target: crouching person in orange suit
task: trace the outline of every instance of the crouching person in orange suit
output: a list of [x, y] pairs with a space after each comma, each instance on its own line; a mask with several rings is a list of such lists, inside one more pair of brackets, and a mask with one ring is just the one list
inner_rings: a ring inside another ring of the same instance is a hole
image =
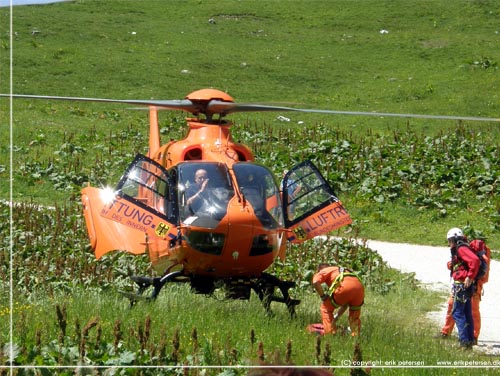
[[[360, 334], [361, 322], [360, 318], [361, 312], [361, 307], [364, 301], [364, 287], [359, 278], [356, 274], [349, 270], [338, 266], [331, 266], [327, 264], [320, 264], [317, 269], [316, 273], [313, 277], [313, 287], [320, 297], [322, 301], [320, 309], [325, 334], [336, 334], [337, 330], [336, 323], [336, 319], [349, 307], [349, 326], [351, 330], [351, 335], [356, 336]], [[337, 308], [340, 308], [337, 314], [333, 315]], [[323, 286], [324, 283], [327, 287], [326, 292]]]

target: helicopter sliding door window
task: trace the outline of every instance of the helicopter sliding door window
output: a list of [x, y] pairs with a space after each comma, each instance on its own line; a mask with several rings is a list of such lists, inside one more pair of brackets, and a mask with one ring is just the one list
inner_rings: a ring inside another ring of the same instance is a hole
[[233, 165], [234, 174], [235, 174], [240, 191], [247, 202], [249, 202], [253, 209], [255, 214], [264, 227], [269, 228], [276, 228], [283, 225], [283, 217], [281, 201], [278, 188], [273, 175], [268, 169], [262, 166], [251, 163], [240, 162]]
[[177, 224], [178, 216], [178, 210], [175, 191], [176, 185], [173, 179], [161, 165], [143, 155], [139, 154], [129, 166], [122, 177], [117, 187], [117, 191], [119, 195], [147, 209], [164, 218], [170, 223]]
[[296, 166], [285, 174], [282, 183], [283, 204], [285, 216], [285, 224], [287, 228], [297, 223], [313, 213], [334, 202], [339, 201], [332, 189], [311, 161], [306, 161]]

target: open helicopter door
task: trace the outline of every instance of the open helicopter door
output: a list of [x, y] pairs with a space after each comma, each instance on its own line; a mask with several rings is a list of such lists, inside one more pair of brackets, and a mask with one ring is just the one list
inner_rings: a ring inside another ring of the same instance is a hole
[[283, 209], [285, 220], [285, 226], [290, 232], [288, 236], [288, 241], [295, 243], [300, 243], [316, 236], [324, 234], [341, 227], [353, 223], [348, 213], [334, 193], [331, 187], [311, 161], [305, 161], [296, 166], [285, 174], [282, 181]]
[[122, 177], [114, 192], [90, 187], [85, 188], [81, 191], [87, 229], [97, 258], [112, 250], [121, 250], [136, 254], [143, 253], [149, 251], [150, 257], [159, 252], [168, 252], [171, 243], [177, 239], [178, 206], [175, 179], [161, 165], [142, 155], [137, 155]]

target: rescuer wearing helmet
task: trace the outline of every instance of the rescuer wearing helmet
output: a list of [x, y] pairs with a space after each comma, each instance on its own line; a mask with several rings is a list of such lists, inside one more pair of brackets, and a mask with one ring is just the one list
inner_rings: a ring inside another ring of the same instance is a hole
[[474, 329], [471, 300], [475, 287], [474, 280], [479, 270], [480, 263], [478, 258], [470, 249], [466, 244], [464, 235], [461, 229], [457, 228], [453, 228], [448, 231], [447, 236], [448, 243], [451, 251], [451, 276], [453, 280], [452, 292], [454, 301], [452, 312], [452, 316], [456, 323], [460, 346], [471, 350], [474, 343]]
[[[360, 318], [361, 310], [364, 300], [364, 288], [358, 276], [350, 270], [340, 267], [321, 263], [318, 267], [316, 273], [313, 277], [313, 286], [320, 297], [322, 301], [320, 308], [322, 319], [324, 333], [336, 334], [337, 330], [336, 323], [336, 319], [349, 307], [349, 325], [352, 336], [356, 336], [360, 333], [361, 322]], [[322, 284], [329, 286], [327, 291], [324, 290]], [[336, 308], [340, 308], [338, 313], [334, 316], [334, 312]]]
[[[485, 254], [479, 257], [483, 257], [488, 265], [488, 269], [485, 275], [481, 278], [476, 278], [476, 282], [475, 291], [471, 299], [472, 309], [472, 314], [474, 325], [474, 342], [476, 345], [480, 334], [481, 324], [480, 303], [483, 292], [483, 285], [488, 282], [489, 276], [489, 269], [491, 257], [491, 249], [486, 245], [484, 240], [479, 239], [475, 239], [469, 242], [470, 248], [477, 254], [483, 252]], [[454, 299], [453, 294], [450, 294], [448, 301], [448, 306], [445, 318], [445, 322], [438, 337], [442, 338], [446, 338], [450, 336], [453, 330], [455, 323], [452, 314]], [[447, 261], [447, 266], [450, 271], [452, 267], [451, 261]]]

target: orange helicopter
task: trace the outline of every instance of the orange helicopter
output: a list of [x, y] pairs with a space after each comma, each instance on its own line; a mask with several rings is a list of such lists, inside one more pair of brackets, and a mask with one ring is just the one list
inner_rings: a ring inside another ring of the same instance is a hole
[[[284, 177], [282, 190], [277, 184], [272, 172], [265, 167], [254, 163], [254, 156], [249, 148], [232, 140], [230, 132], [231, 123], [221, 120], [225, 114], [242, 110], [227, 93], [211, 89], [204, 89], [189, 94], [184, 101], [149, 103], [150, 117], [149, 151], [147, 156], [138, 155], [127, 169], [113, 192], [91, 187], [82, 189], [82, 200], [89, 237], [97, 258], [112, 250], [123, 250], [136, 254], [147, 253], [155, 270], [162, 276], [155, 278], [132, 276], [139, 287], [139, 295], [148, 287], [153, 286], [152, 298], [156, 297], [166, 282], [188, 281], [195, 292], [209, 294], [222, 285], [227, 298], [248, 299], [252, 289], [256, 292], [268, 310], [272, 301], [285, 303], [292, 314], [298, 301], [290, 298], [288, 290], [295, 285], [264, 272], [278, 256], [284, 260], [287, 241], [300, 242], [351, 223], [350, 217], [326, 181], [310, 162], [306, 162], [289, 171]], [[185, 139], [160, 145], [157, 108], [183, 109], [198, 117], [186, 119], [190, 130]], [[281, 296], [275, 293], [276, 288], [280, 290]]]
[[[285, 303], [291, 315], [295, 313], [295, 307], [301, 301], [291, 298], [289, 291], [296, 283], [282, 280], [264, 271], [278, 258], [285, 260], [287, 242], [299, 243], [350, 224], [352, 219], [326, 180], [310, 161], [305, 161], [287, 171], [279, 185], [270, 169], [254, 162], [254, 156], [247, 146], [233, 141], [230, 131], [232, 123], [222, 118], [230, 113], [248, 111], [291, 111], [339, 114], [473, 120], [498, 120], [482, 118], [301, 109], [253, 104], [238, 104], [226, 93], [213, 89], [202, 89], [191, 93], [182, 100], [125, 100], [28, 95], [0, 95], [9, 97], [119, 103], [148, 106], [150, 119], [148, 155], [136, 155], [114, 189], [90, 187], [82, 188], [81, 197], [89, 239], [97, 259], [109, 252], [119, 250], [138, 255], [146, 253], [159, 277], [132, 276], [138, 287], [136, 296], [129, 296], [133, 301], [149, 288], [153, 289], [150, 298], [156, 298], [164, 285], [170, 282], [189, 282], [195, 292], [208, 295], [220, 288], [224, 289], [226, 299], [249, 299], [252, 290], [256, 292], [266, 309], [270, 309], [271, 302]], [[160, 109], [183, 110], [196, 117], [186, 119], [189, 129], [186, 138], [161, 145], [157, 113]]]

